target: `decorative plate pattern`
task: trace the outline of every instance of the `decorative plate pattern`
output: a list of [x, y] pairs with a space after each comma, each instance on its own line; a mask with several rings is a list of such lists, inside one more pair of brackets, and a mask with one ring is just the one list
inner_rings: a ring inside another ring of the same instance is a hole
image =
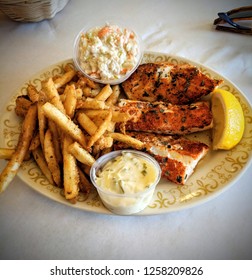
[[[228, 80], [211, 69], [207, 67], [184, 58], [161, 53], [146, 52], [143, 57], [143, 62], [149, 62], [166, 61], [177, 64], [186, 62], [196, 66], [205, 74], [212, 78], [223, 79], [222, 88], [231, 92], [237, 97], [241, 104], [245, 115], [245, 130], [244, 135], [241, 141], [236, 147], [229, 151], [210, 151], [206, 157], [200, 161], [194, 172], [185, 185], [177, 185], [163, 179], [160, 182], [157, 187], [152, 201], [146, 209], [136, 215], [148, 215], [159, 214], [176, 211], [194, 206], [205, 202], [217, 196], [230, 187], [240, 177], [251, 162], [252, 154], [252, 111], [251, 106], [239, 89]], [[96, 191], [94, 190], [88, 195], [80, 194], [76, 204], [71, 204], [65, 200], [62, 190], [54, 186], [50, 185], [37, 166], [32, 160], [23, 163], [18, 175], [29, 186], [43, 195], [58, 202], [80, 209], [87, 211], [106, 214], [112, 214], [102, 204]], [[26, 88], [28, 84], [32, 84], [39, 88], [40, 82], [50, 76], [63, 73], [64, 66], [69, 63], [72, 64], [72, 60], [67, 60], [51, 66], [37, 74], [26, 82], [13, 96], [5, 108], [0, 119], [0, 131], [2, 136], [0, 140], [0, 146], [5, 147], [12, 148], [16, 146], [21, 125], [21, 121], [16, 115], [14, 110], [15, 106], [15, 100], [18, 95], [26, 94]], [[190, 136], [211, 145], [210, 140], [210, 131], [196, 134]]]

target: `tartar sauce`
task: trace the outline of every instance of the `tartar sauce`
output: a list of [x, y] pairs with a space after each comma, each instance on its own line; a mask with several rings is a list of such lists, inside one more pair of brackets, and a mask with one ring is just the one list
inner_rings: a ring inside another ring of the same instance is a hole
[[79, 42], [79, 55], [78, 59], [81, 67], [85, 73], [94, 78], [104, 80], [114, 80], [124, 76], [133, 69], [136, 64], [137, 64], [140, 52], [139, 45], [135, 33], [125, 28], [120, 28], [119, 26], [106, 24], [104, 27], [96, 27], [86, 32], [81, 34]]
[[158, 171], [156, 167], [147, 160], [141, 157], [134, 156], [131, 152], [123, 152], [122, 154], [111, 160], [104, 165], [103, 168], [98, 171], [96, 175], [96, 184], [103, 189], [114, 193], [121, 194], [134, 194], [148, 189], [156, 180], [158, 175]]

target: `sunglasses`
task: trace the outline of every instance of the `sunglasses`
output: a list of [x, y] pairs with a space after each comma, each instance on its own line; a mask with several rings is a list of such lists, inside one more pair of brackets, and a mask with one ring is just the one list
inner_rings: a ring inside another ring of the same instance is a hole
[[252, 6], [245, 6], [247, 7], [242, 7], [230, 10], [231, 11], [226, 12], [222, 12], [218, 13], [219, 18], [215, 19], [213, 24], [216, 26], [216, 30], [228, 31], [233, 32], [252, 35]]

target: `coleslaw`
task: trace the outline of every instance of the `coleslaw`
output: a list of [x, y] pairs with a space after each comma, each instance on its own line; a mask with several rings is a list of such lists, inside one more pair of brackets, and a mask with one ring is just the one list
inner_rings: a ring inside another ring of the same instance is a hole
[[93, 78], [106, 81], [109, 80], [115, 80], [125, 76], [136, 66], [139, 60], [140, 52], [140, 46], [136, 34], [132, 31], [126, 28], [122, 28], [116, 25], [112, 25], [106, 24], [105, 26], [93, 28], [84, 33], [82, 32], [80, 36], [78, 48], [78, 61], [80, 66], [86, 74]]

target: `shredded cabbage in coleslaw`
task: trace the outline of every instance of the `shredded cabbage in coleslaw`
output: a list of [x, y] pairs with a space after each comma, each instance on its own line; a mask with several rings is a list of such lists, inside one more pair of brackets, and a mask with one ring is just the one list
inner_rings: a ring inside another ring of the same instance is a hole
[[94, 78], [104, 80], [113, 80], [121, 78], [134, 68], [138, 61], [140, 52], [138, 40], [135, 33], [125, 28], [120, 28], [119, 26], [106, 24], [104, 27], [96, 27], [84, 33], [82, 33], [79, 42], [79, 60], [80, 66], [85, 72], [87, 74]]

